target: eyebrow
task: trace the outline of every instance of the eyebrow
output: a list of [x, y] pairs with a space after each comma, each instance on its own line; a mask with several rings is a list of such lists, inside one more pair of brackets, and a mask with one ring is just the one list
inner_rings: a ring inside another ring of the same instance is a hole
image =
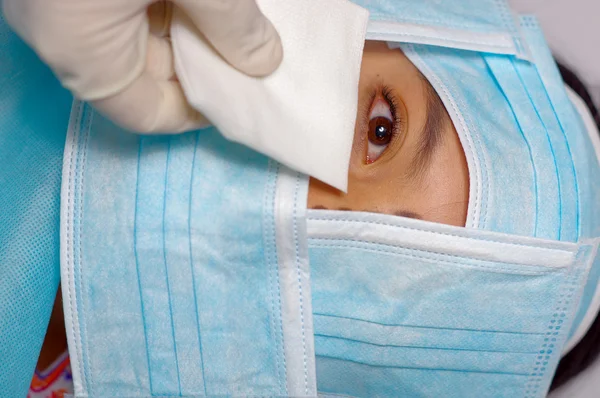
[[[397, 216], [416, 219], [423, 219], [423, 217], [419, 214], [414, 212], [401, 210], [399, 211], [394, 212], [394, 215]], [[321, 205], [318, 205], [313, 207], [314, 210], [330, 210], [330, 209], [326, 207]], [[333, 210], [344, 211], [352, 211], [354, 210], [346, 207], [340, 207], [336, 209]], [[355, 210], [358, 211], [368, 211], [366, 210]]]
[[419, 214], [413, 212], [407, 211], [398, 211], [394, 213], [394, 215], [402, 217], [417, 219], [423, 219], [423, 217]]
[[443, 129], [451, 122], [445, 107], [437, 93], [427, 79], [421, 74], [420, 76], [425, 94], [426, 102], [426, 120], [420, 133], [420, 137], [413, 161], [409, 171], [409, 176], [416, 178], [422, 177], [429, 166], [432, 156], [440, 145], [443, 138]]

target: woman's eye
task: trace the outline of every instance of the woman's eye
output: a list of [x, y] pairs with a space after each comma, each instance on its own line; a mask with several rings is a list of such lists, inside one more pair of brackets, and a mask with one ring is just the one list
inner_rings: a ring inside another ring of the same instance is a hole
[[388, 101], [383, 98], [377, 97], [369, 116], [367, 143], [368, 144], [367, 151], [366, 163], [370, 164], [374, 162], [378, 159], [388, 146], [393, 136], [394, 130], [394, 117]]

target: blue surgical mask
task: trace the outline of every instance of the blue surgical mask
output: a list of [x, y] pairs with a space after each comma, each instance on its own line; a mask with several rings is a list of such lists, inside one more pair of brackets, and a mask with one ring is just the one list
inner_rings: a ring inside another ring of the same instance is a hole
[[431, 83], [442, 100], [461, 140], [471, 176], [466, 229], [387, 215], [306, 209], [308, 179], [242, 146], [226, 141], [213, 129], [172, 137], [137, 137], [120, 130], [85, 104], [74, 102], [64, 158], [61, 203], [61, 274], [65, 313], [76, 395], [94, 397], [141, 396], [422, 396], [468, 396], [544, 397], [562, 353], [580, 337], [598, 311], [597, 289], [600, 266], [598, 248], [600, 233], [600, 167], [583, 123], [567, 95], [539, 28], [532, 18], [514, 18], [503, 1], [359, 1], [372, 12], [368, 38], [385, 40], [402, 50]]
[[[299, 183], [300, 177], [247, 148], [227, 141], [215, 130], [172, 137], [141, 137], [125, 133], [81, 104], [76, 103], [66, 151], [63, 188], [64, 208], [62, 273], [68, 336], [76, 395], [101, 396], [209, 396], [226, 395], [249, 396], [314, 396], [316, 392], [311, 301], [304, 219], [307, 186]], [[96, 193], [109, 194], [110, 198], [95, 199]]]
[[313, 293], [317, 379], [319, 391], [356, 397], [379, 396], [428, 396], [473, 397], [489, 396], [510, 397], [543, 396], [552, 378], [581, 289], [597, 247], [597, 241], [581, 245], [527, 238], [469, 229], [460, 229], [436, 224], [371, 214], [311, 211], [308, 216], [309, 247]]
[[76, 394], [92, 396], [213, 396], [315, 396], [318, 392], [324, 396], [483, 396], [493, 388], [497, 396], [544, 396], [570, 331], [599, 241], [583, 239], [578, 243], [475, 228], [461, 228], [378, 214], [306, 210], [307, 179], [249, 150], [224, 140], [215, 130], [175, 137], [159, 138], [129, 136], [79, 103], [75, 105], [65, 160], [63, 195], [63, 285]]

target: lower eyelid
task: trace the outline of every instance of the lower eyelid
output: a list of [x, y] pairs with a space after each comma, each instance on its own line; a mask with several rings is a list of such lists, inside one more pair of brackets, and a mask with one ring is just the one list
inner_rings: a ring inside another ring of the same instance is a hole
[[367, 145], [367, 153], [365, 161], [366, 161], [366, 164], [371, 164], [377, 161], [381, 156], [390, 144], [383, 145], [379, 145], [373, 144], [369, 142]]

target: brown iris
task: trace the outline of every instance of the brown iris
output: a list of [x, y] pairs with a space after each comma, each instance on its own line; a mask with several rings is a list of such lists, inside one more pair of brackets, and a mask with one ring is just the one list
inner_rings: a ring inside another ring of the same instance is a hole
[[381, 117], [376, 117], [369, 121], [369, 125], [368, 138], [371, 143], [377, 145], [386, 145], [391, 141], [392, 135], [393, 122], [387, 118], [379, 116]]

